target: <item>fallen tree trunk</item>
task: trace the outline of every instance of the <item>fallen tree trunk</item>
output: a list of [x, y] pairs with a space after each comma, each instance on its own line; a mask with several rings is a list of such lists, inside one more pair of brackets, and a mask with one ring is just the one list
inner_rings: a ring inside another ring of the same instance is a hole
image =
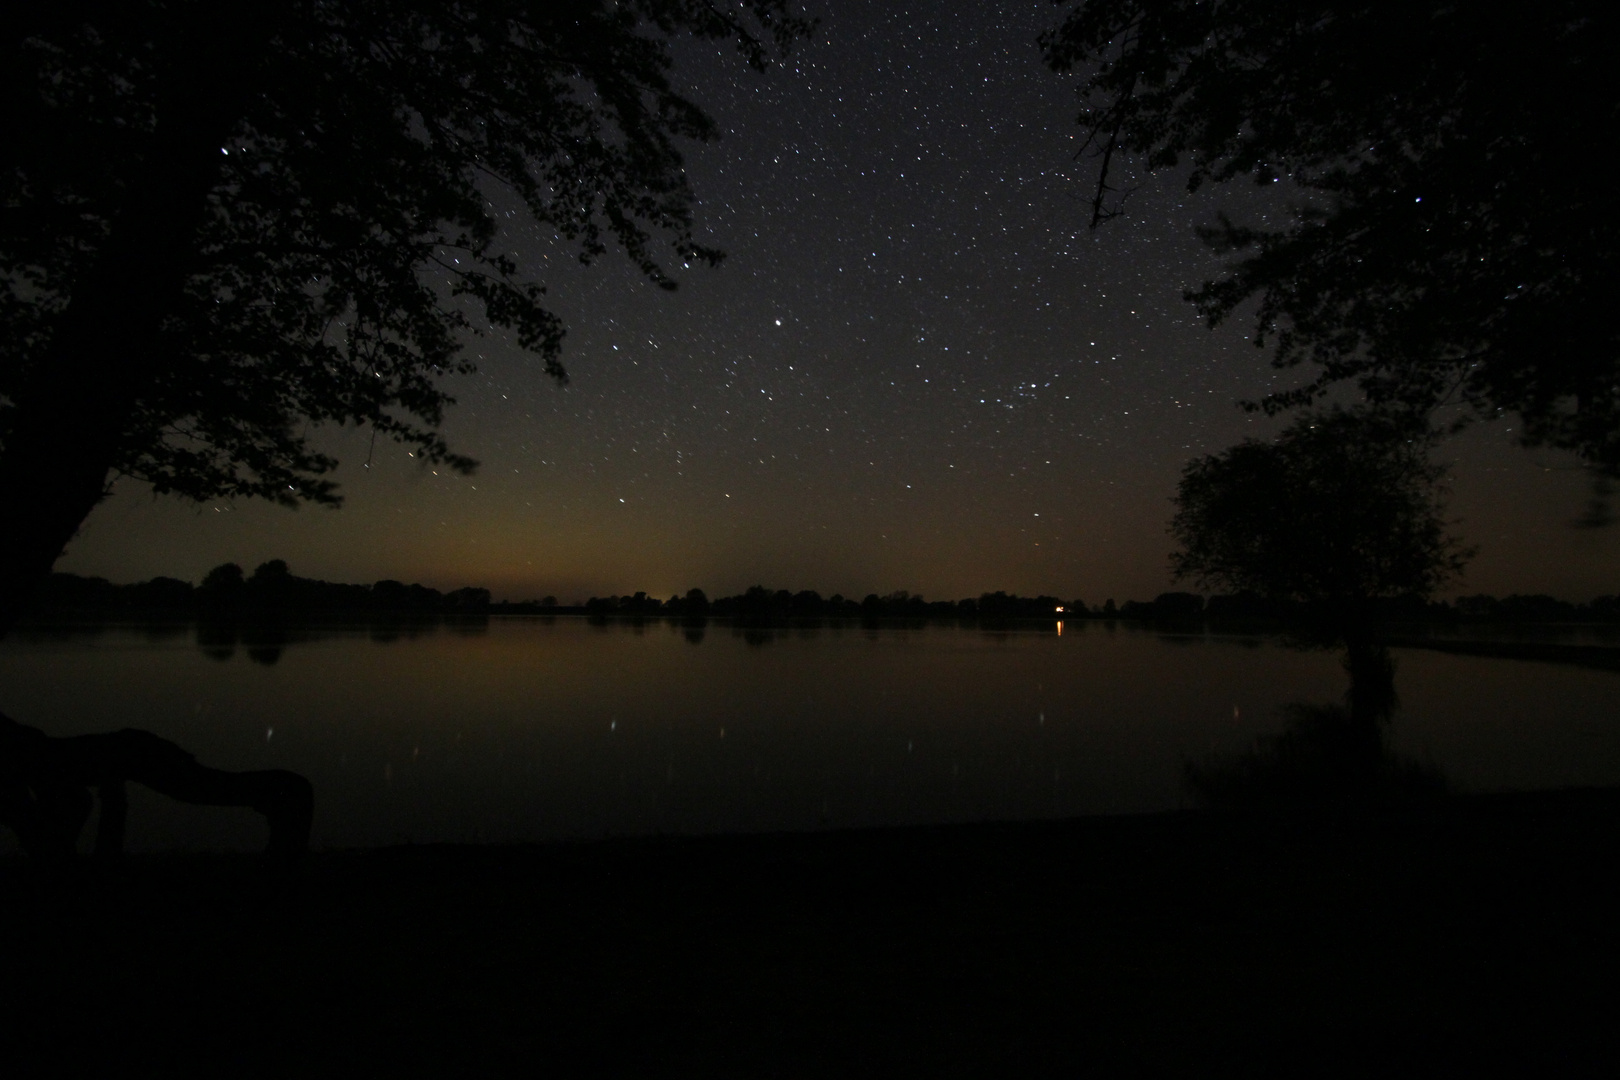
[[271, 830], [265, 854], [281, 860], [296, 860], [307, 851], [313, 811], [313, 788], [305, 777], [283, 769], [234, 773], [205, 767], [180, 747], [149, 732], [129, 728], [111, 733], [54, 738], [0, 714], [0, 823], [12, 829], [29, 855], [48, 861], [72, 857], [91, 806], [91, 787], [100, 792], [101, 814], [96, 845], [97, 856], [116, 857], [122, 850], [126, 820], [125, 784], [131, 780], [183, 802], [200, 805], [251, 807], [265, 816]]

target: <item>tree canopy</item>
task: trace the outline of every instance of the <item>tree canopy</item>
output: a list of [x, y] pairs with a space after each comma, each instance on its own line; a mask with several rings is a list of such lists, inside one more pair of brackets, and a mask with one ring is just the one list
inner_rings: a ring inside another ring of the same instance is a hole
[[1620, 10], [1577, 0], [1513, 6], [1456, 4], [1448, 0], [1078, 0], [1042, 42], [1050, 67], [1082, 72], [1080, 122], [1099, 167], [1091, 205], [1093, 226], [1120, 212], [1119, 159], [1124, 154], [1151, 169], [1180, 169], [1192, 190], [1245, 177], [1263, 186], [1287, 180], [1299, 200], [1285, 226], [1236, 222], [1225, 216], [1202, 236], [1217, 249], [1237, 256], [1226, 275], [1187, 294], [1212, 325], [1253, 307], [1257, 344], [1270, 346], [1277, 367], [1317, 366], [1309, 382], [1256, 403], [1270, 411], [1311, 403], [1336, 382], [1352, 381], [1374, 402], [1426, 411], [1443, 402], [1461, 403], [1476, 417], [1518, 412], [1523, 442], [1569, 448], [1608, 476], [1620, 475], [1620, 333], [1605, 311], [1620, 265], [1620, 217], [1601, 147], [1620, 119]]
[[1364, 411], [1334, 409], [1306, 413], [1273, 441], [1247, 440], [1221, 453], [1195, 459], [1184, 468], [1170, 531], [1181, 547], [1171, 558], [1176, 577], [1317, 607], [1343, 622], [1378, 600], [1413, 596], [1426, 598], [1461, 570], [1469, 554], [1447, 531], [1441, 482], [1445, 470], [1429, 461], [1432, 436], [1401, 419]]
[[[0, 389], [11, 412], [80, 284], [125, 222], [142, 175], [175, 169], [170, 140], [208, 140], [210, 176], [184, 256], [183, 282], [162, 313], [163, 376], [137, 399], [114, 467], [164, 490], [199, 498], [233, 494], [330, 501], [332, 484], [316, 478], [331, 466], [294, 431], [297, 419], [363, 422], [414, 445], [431, 460], [464, 466], [433, 429], [448, 398], [435, 376], [469, 367], [460, 350], [475, 320], [507, 329], [559, 379], [561, 327], [508, 250], [500, 228], [504, 208], [518, 206], [574, 242], [588, 260], [616, 241], [652, 280], [671, 288], [650, 234], [665, 233], [678, 261], [718, 259], [693, 238], [692, 200], [675, 139], [714, 137], [711, 120], [670, 86], [664, 34], [678, 29], [737, 40], [750, 63], [764, 64], [770, 31], [784, 42], [794, 29], [773, 0], [750, 3], [756, 23], [700, 0], [546, 3], [500, 0], [334, 3], [313, 0], [252, 17], [236, 7], [195, 2], [50, 5], [11, 44], [0, 261], [11, 287], [0, 293]], [[186, 99], [195, 93], [228, 100], [217, 108]]]
[[337, 501], [327, 458], [305, 436], [311, 422], [357, 422], [409, 445], [425, 460], [471, 469], [436, 430], [449, 397], [439, 377], [472, 368], [462, 351], [469, 335], [491, 327], [508, 331], [557, 380], [563, 328], [512, 251], [504, 223], [526, 214], [592, 260], [615, 244], [656, 284], [672, 289], [671, 263], [716, 262], [721, 252], [698, 242], [679, 140], [714, 138], [714, 123], [670, 82], [669, 38], [680, 33], [732, 43], [757, 68], [809, 29], [784, 0], [310, 0], [240, 6], [202, 0], [67, 0], [14, 12], [0, 36], [0, 277], [0, 501], [32, 524], [25, 535], [0, 537], [0, 609], [13, 610], [16, 590], [41, 576], [116, 474], [189, 498], [260, 496], [288, 503]]

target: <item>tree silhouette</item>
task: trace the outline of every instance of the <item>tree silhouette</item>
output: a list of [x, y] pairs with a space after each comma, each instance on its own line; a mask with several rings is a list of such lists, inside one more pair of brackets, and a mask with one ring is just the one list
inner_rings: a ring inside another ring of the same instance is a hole
[[1447, 531], [1443, 511], [1443, 468], [1429, 462], [1433, 434], [1408, 419], [1364, 411], [1334, 409], [1306, 414], [1272, 441], [1247, 440], [1222, 453], [1195, 459], [1184, 468], [1170, 530], [1181, 548], [1171, 556], [1175, 576], [1265, 597], [1304, 610], [1300, 631], [1319, 643], [1345, 645], [1352, 718], [1365, 722], [1387, 716], [1393, 705], [1393, 665], [1380, 637], [1381, 603], [1407, 597], [1427, 598], [1460, 571], [1470, 554]]
[[486, 326], [505, 329], [559, 381], [562, 327], [506, 245], [502, 223], [524, 214], [592, 260], [615, 242], [656, 285], [675, 287], [653, 246], [661, 234], [683, 266], [721, 258], [694, 238], [692, 202], [676, 140], [714, 138], [714, 123], [670, 83], [669, 39], [678, 33], [731, 42], [757, 68], [808, 28], [781, 0], [457, 0], [307, 0], [249, 5], [64, 0], [10, 13], [0, 36], [0, 274], [0, 499], [9, 513], [0, 537], [0, 633], [117, 474], [146, 480], [158, 493], [336, 503], [330, 460], [302, 434], [310, 422], [364, 423], [430, 462], [471, 470], [436, 431], [448, 397], [438, 377], [472, 369], [461, 353], [466, 336]]
[[1317, 375], [1302, 387], [1268, 396], [1258, 406], [1273, 411], [1314, 401], [1333, 383], [1351, 379], [1375, 402], [1425, 409], [1445, 400], [1462, 402], [1478, 417], [1519, 412], [1523, 442], [1575, 450], [1601, 475], [1620, 476], [1620, 331], [1605, 312], [1620, 263], [1620, 212], [1599, 147], [1620, 112], [1620, 9], [1572, 0], [1518, 6], [1453, 4], [1442, 0], [1290, 3], [1273, 0], [1080, 0], [1042, 42], [1050, 67], [1083, 70], [1081, 124], [1099, 166], [1090, 208], [1093, 226], [1120, 212], [1126, 192], [1118, 180], [1123, 155], [1150, 169], [1184, 169], [1190, 189], [1245, 177], [1265, 186], [1286, 179], [1301, 196], [1287, 225], [1238, 225], [1225, 217], [1202, 237], [1220, 251], [1241, 254], [1226, 276], [1187, 294], [1211, 324], [1253, 309], [1256, 344], [1270, 344], [1277, 367], [1316, 364]]

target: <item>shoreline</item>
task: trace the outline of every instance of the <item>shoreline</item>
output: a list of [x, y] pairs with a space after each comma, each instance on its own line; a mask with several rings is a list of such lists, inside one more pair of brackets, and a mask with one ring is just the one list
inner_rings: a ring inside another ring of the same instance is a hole
[[[493, 622], [552, 624], [556, 619], [582, 619], [594, 626], [620, 626], [638, 629], [654, 623], [695, 631], [712, 625], [752, 633], [861, 629], [915, 630], [930, 626], [952, 626], [993, 634], [1023, 631], [1058, 634], [1070, 620], [1074, 631], [1086, 632], [1093, 626], [1194, 637], [1279, 639], [1287, 633], [1281, 624], [1182, 622], [1085, 617], [1069, 620], [1050, 618], [854, 618], [810, 617], [765, 621], [739, 616], [603, 615], [580, 612], [460, 614], [314, 613], [267, 615], [218, 623], [194, 617], [142, 617], [133, 613], [117, 618], [72, 615], [21, 622], [14, 633], [21, 640], [114, 630], [144, 631], [168, 637], [197, 633], [200, 646], [236, 643], [282, 646], [333, 634], [368, 632], [381, 639], [443, 629], [453, 633], [481, 633]], [[1385, 641], [1389, 649], [1417, 649], [1471, 657], [1564, 665], [1606, 671], [1620, 671], [1620, 646], [1502, 638], [1503, 630], [1534, 637], [1553, 631], [1579, 632], [1612, 626], [1605, 622], [1455, 625], [1444, 623], [1407, 624]], [[1433, 636], [1435, 630], [1448, 635], [1471, 629], [1478, 637]]]

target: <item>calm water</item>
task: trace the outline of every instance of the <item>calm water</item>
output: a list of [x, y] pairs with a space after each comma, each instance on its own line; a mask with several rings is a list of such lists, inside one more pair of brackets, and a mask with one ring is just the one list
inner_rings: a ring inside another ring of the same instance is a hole
[[[1181, 770], [1186, 759], [1237, 752], [1277, 724], [1282, 703], [1336, 700], [1344, 681], [1333, 654], [1293, 652], [1261, 639], [1174, 635], [1094, 624], [1001, 633], [952, 626], [870, 629], [854, 626], [750, 632], [712, 621], [704, 632], [666, 623], [594, 626], [581, 619], [495, 620], [482, 629], [440, 628], [380, 641], [363, 630], [323, 632], [274, 651], [199, 642], [190, 627], [163, 634], [126, 628], [50, 636], [19, 634], [0, 644], [0, 710], [58, 736], [135, 725], [182, 743], [206, 764], [229, 769], [295, 768], [317, 785], [316, 846], [789, 829], [1022, 818], [1163, 809], [1182, 805]], [[1434, 759], [1459, 788], [1475, 790], [1620, 783], [1620, 675], [1552, 665], [1478, 659], [1411, 650], [1398, 653], [1403, 710], [1395, 724], [1398, 749]], [[250, 811], [184, 807], [132, 789], [130, 847], [138, 849], [245, 849], [262, 844], [262, 825]]]

